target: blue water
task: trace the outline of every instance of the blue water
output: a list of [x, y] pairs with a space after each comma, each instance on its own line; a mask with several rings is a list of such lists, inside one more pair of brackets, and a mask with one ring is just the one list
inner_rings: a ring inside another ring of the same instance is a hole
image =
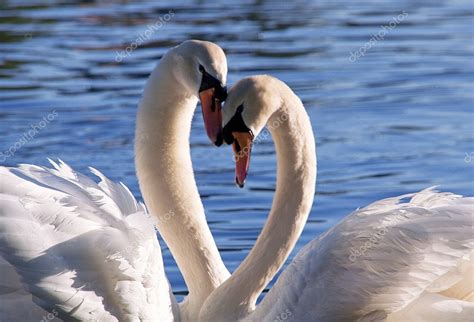
[[[133, 164], [133, 139], [136, 108], [146, 78], [163, 53], [183, 40], [196, 38], [214, 41], [224, 48], [228, 57], [230, 84], [247, 75], [267, 73], [282, 79], [301, 97], [311, 118], [318, 143], [318, 184], [316, 197], [309, 221], [297, 245], [297, 250], [353, 210], [381, 198], [419, 190], [434, 185], [461, 194], [474, 195], [473, 30], [472, 1], [359, 1], [350, 4], [346, 1], [233, 1], [158, 2], [151, 1], [115, 1], [2, 1], [0, 5], [0, 131], [0, 164], [13, 166], [19, 163], [47, 164], [46, 157], [61, 158], [83, 173], [89, 166], [96, 167], [114, 180], [121, 180], [141, 199]], [[231, 148], [213, 148], [204, 133], [200, 111], [194, 120], [191, 138], [193, 159], [198, 184], [206, 209], [209, 223], [226, 264], [231, 271], [240, 263], [256, 240], [270, 207], [275, 185], [275, 154], [271, 141], [266, 140], [255, 147], [247, 187], [242, 190], [235, 188]], [[169, 252], [166, 248], [164, 254], [168, 276], [178, 297], [186, 293], [186, 288]], [[376, 34], [385, 33], [383, 38], [371, 43], [371, 47], [358, 59], [350, 58]], [[40, 122], [44, 125], [33, 138], [19, 146], [22, 135]], [[141, 35], [143, 44], [119, 60], [116, 53], [124, 50]], [[143, 40], [150, 24], [160, 26]], [[393, 21], [393, 29], [382, 29]], [[13, 155], [5, 156], [8, 150], [14, 151]], [[401, 14], [403, 19], [394, 21]]]

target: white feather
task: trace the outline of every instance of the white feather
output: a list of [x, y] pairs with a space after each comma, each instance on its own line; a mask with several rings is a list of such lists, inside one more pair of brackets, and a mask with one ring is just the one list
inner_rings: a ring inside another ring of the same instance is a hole
[[[465, 321], [472, 320], [474, 304], [466, 300], [474, 291], [473, 283], [458, 283], [466, 279], [472, 279], [473, 267], [465, 264], [472, 258], [474, 245], [473, 225], [474, 211], [474, 198], [466, 198], [448, 193], [440, 193], [429, 188], [419, 193], [381, 200], [354, 212], [337, 225], [303, 248], [283, 273], [252, 316], [255, 321], [267, 321], [289, 309], [291, 321], [382, 321], [386, 319], [392, 321], [421, 321], [448, 321], [442, 318], [449, 317], [449, 321]], [[465, 287], [460, 294], [455, 285], [460, 284]], [[457, 293], [459, 297], [448, 297]], [[401, 201], [409, 198], [408, 202]]]
[[[153, 321], [157, 318], [164, 321], [173, 319], [173, 309], [176, 305], [164, 273], [161, 252], [152, 222], [143, 205], [137, 202], [129, 190], [122, 184], [113, 183], [97, 170], [91, 171], [101, 179], [99, 183], [75, 171], [62, 161], [58, 163], [52, 161], [53, 169], [24, 164], [16, 168], [0, 167], [0, 237], [1, 273], [16, 278], [16, 283], [2, 278], [0, 301], [21, 301], [24, 305], [16, 307], [18, 312], [28, 310], [39, 320], [49, 313], [54, 313], [60, 318], [74, 318], [80, 320], [120, 321]], [[9, 320], [15, 312], [3, 305], [0, 308], [0, 320]]]

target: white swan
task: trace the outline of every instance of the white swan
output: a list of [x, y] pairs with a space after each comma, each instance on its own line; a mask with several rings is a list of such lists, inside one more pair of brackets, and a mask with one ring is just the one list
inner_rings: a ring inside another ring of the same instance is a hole
[[474, 241], [473, 230], [473, 214], [474, 198], [464, 198], [448, 193], [439, 193], [431, 189], [408, 195], [378, 201], [351, 214], [338, 224], [302, 249], [259, 305], [255, 307], [257, 298], [283, 264], [299, 237], [308, 217], [315, 191], [316, 168], [315, 144], [310, 121], [300, 100], [283, 82], [268, 76], [257, 76], [241, 80], [231, 90], [223, 110], [224, 139], [233, 145], [236, 161], [236, 180], [238, 185], [243, 186], [247, 173], [253, 137], [267, 124], [274, 140], [277, 154], [277, 187], [269, 217], [255, 245], [242, 263], [231, 276], [208, 297], [200, 313], [199, 321], [466, 321], [471, 320], [474, 309], [474, 299], [472, 250]]
[[0, 167], [0, 321], [36, 320], [57, 318], [102, 321], [163, 321], [196, 319], [204, 299], [230, 275], [224, 266], [206, 222], [204, 212], [194, 179], [189, 148], [191, 121], [198, 99], [198, 93], [201, 98], [207, 133], [217, 145], [222, 141], [221, 130], [220, 99], [224, 98], [227, 69], [225, 54], [216, 44], [199, 41], [187, 41], [167, 52], [149, 78], [139, 107], [136, 136], [136, 164], [141, 189], [148, 208], [177, 262], [189, 289], [189, 294], [179, 311], [165, 275], [160, 249], [152, 221], [141, 204], [137, 203], [128, 189], [122, 184], [113, 183], [95, 169], [91, 171], [102, 179], [99, 184], [72, 169], [64, 163], [53, 163], [53, 169], [23, 164], [17, 168]]

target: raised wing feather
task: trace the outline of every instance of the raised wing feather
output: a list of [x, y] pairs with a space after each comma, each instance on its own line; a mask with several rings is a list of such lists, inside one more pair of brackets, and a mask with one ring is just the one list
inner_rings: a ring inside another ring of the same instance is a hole
[[[7, 270], [7, 262], [18, 276], [24, 291], [32, 300], [31, 307], [38, 306], [38, 315], [53, 311], [61, 318], [67, 319], [113, 321], [137, 321], [172, 320], [176, 305], [164, 272], [161, 252], [152, 222], [142, 204], [138, 203], [127, 188], [122, 184], [113, 183], [96, 170], [91, 171], [101, 179], [98, 184], [88, 177], [76, 172], [63, 162], [52, 162], [54, 168], [50, 169], [31, 165], [22, 165], [17, 168], [0, 167], [0, 254], [3, 259], [2, 273]], [[7, 310], [0, 307], [0, 320], [6, 320]], [[14, 293], [0, 292], [1, 300]], [[26, 309], [18, 306], [18, 310]]]
[[[260, 321], [272, 320], [282, 314], [295, 321], [383, 321], [395, 312], [399, 312], [423, 298], [424, 304], [428, 303], [425, 293], [448, 291], [473, 271], [472, 267], [458, 275], [459, 267], [466, 263], [472, 255], [474, 240], [473, 229], [474, 199], [427, 189], [416, 194], [381, 200], [351, 214], [330, 230], [304, 247], [284, 272], [259, 306], [252, 317]], [[452, 321], [461, 321], [474, 313], [474, 305], [453, 298], [450, 303], [436, 306], [440, 310], [450, 314]], [[472, 284], [463, 293], [468, 297], [474, 286]], [[437, 297], [431, 297], [429, 301], [435, 301]]]

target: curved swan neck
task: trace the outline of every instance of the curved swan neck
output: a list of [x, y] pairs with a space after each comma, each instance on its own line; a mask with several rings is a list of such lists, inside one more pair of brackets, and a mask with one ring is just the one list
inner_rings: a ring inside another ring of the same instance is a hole
[[[219, 302], [218, 306], [225, 308], [224, 312], [216, 306], [212, 306], [212, 318], [222, 318], [226, 317], [230, 320], [242, 319], [253, 310], [258, 297], [284, 263], [293, 248], [303, 229], [308, 217], [314, 197], [316, 178], [316, 155], [314, 137], [309, 119], [300, 100], [292, 92], [290, 96], [285, 96], [283, 106], [269, 119], [268, 123], [275, 144], [277, 156], [277, 187], [269, 217], [256, 243], [246, 258], [228, 280], [213, 293], [206, 303], [205, 308], [213, 300]], [[209, 317], [202, 315], [204, 321]]]
[[272, 125], [274, 120], [284, 120], [286, 115], [287, 121], [283, 122], [277, 127], [270, 130], [275, 143], [277, 157], [277, 187], [269, 217], [254, 247], [242, 264], [234, 274], [239, 288], [245, 291], [248, 301], [251, 306], [255, 305], [257, 298], [282, 266], [299, 238], [306, 223], [312, 204], [314, 196], [316, 172], [316, 163], [314, 138], [311, 129], [311, 125], [302, 105], [293, 107], [288, 114], [284, 109], [279, 111], [268, 121]]
[[172, 72], [173, 64], [172, 57], [166, 54], [152, 73], [147, 83], [138, 111], [135, 143], [136, 165], [140, 188], [147, 206], [162, 236], [174, 257], [190, 292], [184, 304], [187, 310], [197, 315], [203, 302], [209, 294], [230, 275], [223, 263], [206, 221], [204, 210], [195, 182], [190, 154], [189, 137], [191, 129], [191, 123], [197, 102], [197, 97], [182, 87]]

